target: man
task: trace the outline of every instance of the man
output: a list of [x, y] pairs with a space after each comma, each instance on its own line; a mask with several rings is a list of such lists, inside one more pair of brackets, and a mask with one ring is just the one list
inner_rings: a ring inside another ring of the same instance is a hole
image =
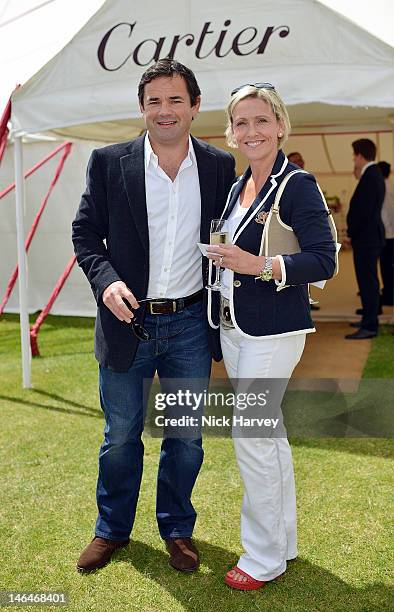
[[[192, 71], [174, 60], [162, 59], [146, 70], [141, 79], [138, 91], [140, 107], [148, 132], [134, 141], [117, 144], [93, 151], [88, 168], [86, 189], [73, 225], [73, 240], [78, 262], [89, 280], [98, 306], [95, 335], [95, 352], [99, 365], [100, 402], [105, 416], [104, 440], [100, 450], [97, 489], [98, 514], [94, 539], [83, 551], [77, 563], [78, 571], [88, 572], [104, 566], [117, 548], [127, 547], [134, 520], [142, 473], [143, 459], [144, 381], [150, 383], [156, 371], [162, 383], [170, 379], [197, 379], [204, 388], [209, 378], [212, 354], [217, 360], [221, 358], [218, 336], [208, 331], [202, 291], [207, 279], [207, 260], [202, 260], [196, 242], [209, 242], [210, 220], [220, 215], [235, 176], [234, 163], [232, 156], [190, 136], [190, 126], [200, 107], [200, 90]], [[201, 436], [194, 439], [164, 437], [161, 449], [157, 487], [157, 519], [160, 533], [170, 553], [170, 564], [179, 571], [193, 571], [198, 567], [199, 555], [191, 540], [196, 514], [191, 501], [192, 490], [203, 460]]]
[[382, 221], [381, 214], [385, 191], [384, 180], [380, 170], [374, 162], [376, 155], [376, 145], [369, 139], [360, 139], [352, 142], [355, 177], [359, 178], [359, 182], [351, 199], [347, 217], [348, 235], [351, 239], [356, 277], [359, 288], [362, 305], [362, 318], [360, 323], [353, 323], [352, 326], [358, 328], [356, 332], [346, 335], [346, 339], [357, 340], [375, 337], [378, 332], [379, 290], [379, 283], [377, 271], [377, 263], [385, 241], [384, 227]]

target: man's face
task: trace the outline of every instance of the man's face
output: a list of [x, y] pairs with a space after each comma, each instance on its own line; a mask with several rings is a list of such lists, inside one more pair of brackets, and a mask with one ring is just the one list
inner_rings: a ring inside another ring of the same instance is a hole
[[145, 85], [143, 103], [140, 107], [145, 123], [146, 127], [153, 142], [160, 144], [167, 144], [171, 143], [176, 144], [184, 139], [184, 137], [189, 135], [190, 131], [191, 122], [198, 112], [200, 104], [200, 98], [198, 98], [195, 106], [191, 106], [190, 98], [185, 81], [182, 76], [177, 75], [170, 77], [159, 77]]
[[362, 169], [367, 162], [364, 157], [360, 154], [353, 153], [354, 171], [354, 176], [358, 179], [360, 178]]

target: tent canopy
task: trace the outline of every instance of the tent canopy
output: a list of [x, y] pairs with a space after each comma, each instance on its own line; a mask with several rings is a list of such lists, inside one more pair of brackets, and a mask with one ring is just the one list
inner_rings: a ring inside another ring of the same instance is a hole
[[66, 46], [19, 90], [13, 94], [12, 124], [15, 135], [52, 131], [70, 137], [112, 141], [135, 137], [143, 128], [136, 92], [141, 73], [158, 57], [173, 56], [190, 67], [196, 74], [203, 94], [201, 111], [193, 130], [196, 135], [220, 135], [223, 130], [223, 109], [234, 86], [247, 82], [266, 81], [273, 82], [288, 106], [295, 131], [308, 129], [323, 132], [341, 129], [359, 130], [368, 128], [378, 130], [390, 129], [393, 118], [394, 49], [315, 0], [280, 0], [274, 3], [268, 0], [219, 0], [214, 4], [207, 0], [173, 0], [170, 6], [154, 1], [107, 0]]

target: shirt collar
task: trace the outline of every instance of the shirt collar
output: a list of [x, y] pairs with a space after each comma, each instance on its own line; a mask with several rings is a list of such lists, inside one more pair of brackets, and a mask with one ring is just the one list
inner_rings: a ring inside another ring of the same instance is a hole
[[374, 165], [377, 163], [373, 161], [371, 161], [369, 162], [363, 166], [363, 167], [360, 174], [360, 179], [361, 177], [364, 173], [366, 169], [372, 165]]
[[[153, 150], [149, 139], [148, 132], [145, 134], [144, 149], [145, 171], [146, 171], [151, 161], [154, 167], [157, 168], [158, 166], [158, 158]], [[183, 161], [181, 165], [185, 165], [183, 166], [186, 167], [197, 163], [196, 157], [191, 137], [189, 136], [189, 143], [188, 152], [186, 157]]]

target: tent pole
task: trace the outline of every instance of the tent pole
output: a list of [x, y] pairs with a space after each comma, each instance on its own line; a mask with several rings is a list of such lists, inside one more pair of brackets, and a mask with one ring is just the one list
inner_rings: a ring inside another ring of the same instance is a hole
[[24, 217], [25, 191], [25, 187], [23, 167], [22, 137], [15, 137], [14, 146], [15, 182], [16, 212], [17, 242], [18, 262], [19, 300], [22, 364], [23, 388], [31, 388], [31, 357], [28, 308], [27, 289], [27, 266], [25, 244]]

